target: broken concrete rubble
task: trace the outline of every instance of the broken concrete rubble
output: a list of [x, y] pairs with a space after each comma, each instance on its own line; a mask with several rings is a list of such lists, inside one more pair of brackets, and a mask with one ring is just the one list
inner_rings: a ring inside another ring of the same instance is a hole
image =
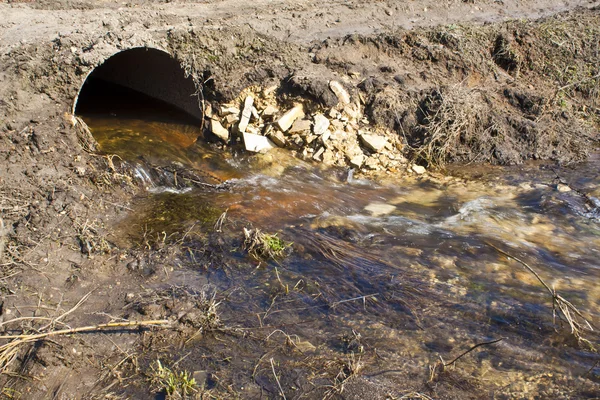
[[240, 133], [244, 133], [249, 124], [252, 113], [253, 106], [254, 102], [254, 98], [251, 96], [247, 96], [244, 103], [244, 108], [242, 112], [238, 127]]
[[281, 130], [284, 132], [288, 131], [295, 121], [299, 118], [304, 117], [304, 113], [302, 105], [297, 105], [291, 109], [284, 114], [277, 122], [277, 124]]
[[222, 125], [218, 120], [212, 119], [211, 120], [211, 132], [221, 140], [226, 143], [229, 141], [229, 131], [225, 128]]
[[289, 131], [289, 133], [296, 133], [310, 131], [312, 123], [310, 120], [301, 119], [297, 119], [294, 123]]
[[330, 122], [324, 115], [320, 114], [317, 114], [313, 117], [314, 119], [313, 133], [316, 135], [321, 135], [325, 133], [329, 127], [330, 126]]
[[274, 143], [265, 136], [249, 133], [245, 132], [247, 133], [243, 133], [243, 137], [246, 150], [248, 151], [260, 153], [266, 152], [276, 147]]
[[373, 134], [363, 134], [359, 136], [363, 145], [373, 152], [377, 153], [384, 149], [384, 148], [388, 142], [386, 138], [382, 136]]

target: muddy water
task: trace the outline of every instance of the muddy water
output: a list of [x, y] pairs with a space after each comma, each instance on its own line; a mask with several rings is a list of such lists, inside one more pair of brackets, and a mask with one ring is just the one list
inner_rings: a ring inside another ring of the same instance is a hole
[[[539, 164], [512, 168], [470, 167], [453, 170], [458, 178], [433, 180], [393, 177], [382, 183], [357, 179], [349, 171], [327, 170], [279, 155], [254, 156], [218, 151], [204, 143], [197, 125], [166, 118], [86, 115], [85, 119], [105, 152], [118, 154], [136, 170], [151, 192], [136, 201], [136, 213], [123, 223], [134, 247], [153, 235], [160, 241], [182, 244], [181, 264], [187, 273], [173, 273], [171, 285], [209, 285], [226, 298], [221, 306], [226, 325], [245, 334], [222, 338], [217, 352], [201, 343], [184, 350], [191, 368], [210, 370], [250, 397], [258, 392], [278, 393], [268, 359], [275, 356], [281, 369], [281, 383], [289, 397], [303, 390], [302, 378], [319, 388], [332, 382], [322, 371], [332, 367], [327, 360], [348, 358], [353, 353], [361, 358], [363, 378], [397, 390], [415, 388], [429, 379], [429, 367], [441, 357], [449, 361], [476, 344], [502, 338], [501, 342], [480, 347], [464, 357], [454, 366], [450, 389], [488, 395], [517, 392], [527, 395], [526, 381], [572, 377], [600, 380], [597, 355], [570, 337], [568, 328], [553, 320], [551, 297], [532, 273], [519, 263], [498, 252], [494, 246], [525, 261], [551, 286], [583, 312], [590, 321], [600, 321], [600, 229], [598, 209], [600, 193], [600, 157], [572, 168], [553, 169]], [[291, 255], [275, 261], [255, 261], [242, 250], [242, 227], [255, 227], [293, 243]], [[172, 184], [174, 180], [158, 177], [148, 165], [175, 165], [227, 183], [219, 190]], [[284, 332], [292, 338], [293, 348], [283, 352]], [[227, 209], [227, 220], [219, 230], [214, 222]], [[597, 335], [587, 337], [597, 345]]]

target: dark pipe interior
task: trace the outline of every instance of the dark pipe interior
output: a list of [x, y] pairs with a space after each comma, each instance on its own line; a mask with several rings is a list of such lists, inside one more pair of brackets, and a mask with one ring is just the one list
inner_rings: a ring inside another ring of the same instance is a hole
[[80, 91], [75, 108], [75, 113], [79, 115], [92, 114], [129, 114], [133, 111], [144, 111], [147, 115], [154, 112], [157, 117], [164, 114], [168, 109], [170, 114], [182, 112], [198, 120], [202, 119], [202, 113], [198, 104], [198, 99], [194, 94], [196, 90], [193, 80], [185, 77], [185, 73], [179, 63], [168, 54], [159, 50], [143, 48], [135, 48], [118, 53], [108, 59], [89, 75]]

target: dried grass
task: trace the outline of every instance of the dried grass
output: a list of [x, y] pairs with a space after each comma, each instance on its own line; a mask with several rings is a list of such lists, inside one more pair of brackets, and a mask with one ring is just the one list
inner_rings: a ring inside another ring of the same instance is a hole
[[421, 111], [424, 116], [422, 123], [423, 139], [422, 144], [416, 148], [415, 158], [425, 160], [430, 166], [441, 167], [451, 160], [460, 159], [474, 161], [481, 154], [490, 155], [494, 147], [494, 136], [500, 138], [504, 136], [501, 126], [495, 123], [489, 106], [485, 100], [483, 93], [479, 90], [466, 88], [461, 85], [456, 85], [451, 87], [434, 91], [421, 105]]

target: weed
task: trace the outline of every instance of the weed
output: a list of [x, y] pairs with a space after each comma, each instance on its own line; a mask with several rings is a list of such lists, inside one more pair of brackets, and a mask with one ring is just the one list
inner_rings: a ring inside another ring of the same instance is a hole
[[156, 390], [163, 392], [166, 394], [167, 399], [185, 399], [190, 397], [193, 393], [197, 391], [197, 385], [195, 379], [186, 371], [175, 371], [165, 366], [158, 359], [151, 367], [151, 372], [150, 381]]
[[292, 244], [293, 243], [287, 243], [277, 236], [277, 234], [271, 234], [265, 233], [257, 229], [248, 229], [244, 228], [244, 234], [245, 238], [243, 248], [253, 257], [258, 260], [275, 259], [283, 257]]
[[96, 220], [92, 221], [87, 220], [82, 224], [78, 221], [75, 222], [77, 233], [77, 240], [78, 240], [81, 252], [91, 258], [95, 254], [105, 254], [109, 253], [112, 247], [110, 243], [106, 240], [105, 236], [99, 234], [99, 230]]

